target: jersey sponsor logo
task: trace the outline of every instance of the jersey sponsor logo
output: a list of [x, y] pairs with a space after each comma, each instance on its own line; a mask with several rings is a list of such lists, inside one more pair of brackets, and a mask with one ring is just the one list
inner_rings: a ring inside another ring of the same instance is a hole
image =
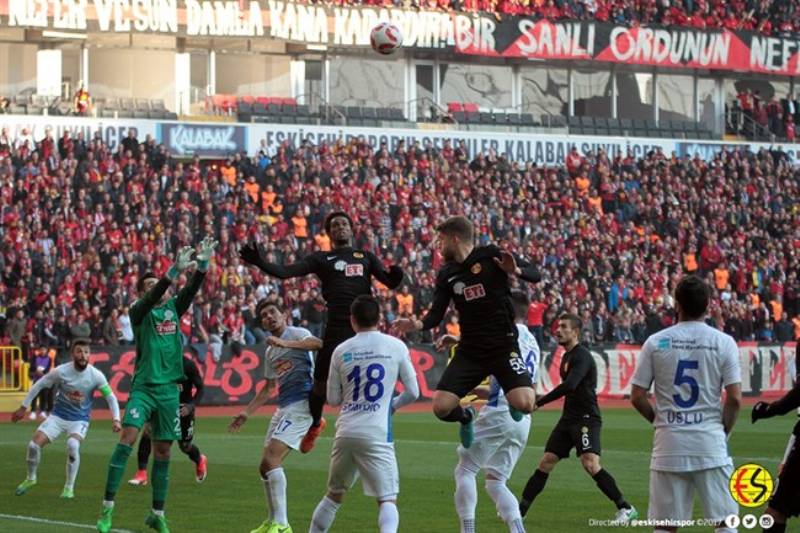
[[671, 345], [671, 339], [669, 338], [663, 338], [658, 341], [657, 345], [657, 349], [666, 350], [670, 349]]
[[[462, 282], [458, 282], [454, 284], [453, 289], [454, 294], [460, 295], [463, 294], [465, 288], [465, 284]], [[451, 278], [454, 279], [456, 278]]]
[[473, 273], [471, 274], [478, 275], [482, 270], [482, 268], [480, 264], [478, 263], [477, 263], [473, 265], [470, 270]]
[[288, 359], [283, 359], [277, 361], [273, 363], [276, 373], [279, 378], [283, 376], [289, 372], [295, 367], [292, 361]]
[[155, 327], [157, 335], [174, 335], [177, 331], [177, 322], [170, 320], [164, 320], [164, 321], [156, 323]]
[[361, 259], [364, 258], [364, 254], [360, 252], [354, 252], [353, 255], [353, 257], [357, 259]]
[[736, 469], [732, 475], [729, 482], [729, 488], [732, 498], [739, 504], [746, 507], [757, 507], [766, 503], [770, 497], [772, 493], [774, 485], [772, 477], [767, 469], [760, 464], [751, 463], [740, 466]]
[[70, 390], [65, 393], [66, 398], [70, 401], [76, 403], [81, 403], [84, 399], [84, 395], [81, 391], [77, 390]]
[[464, 288], [464, 297], [466, 301], [470, 301], [474, 300], [479, 299], [486, 296], [485, 290], [482, 284], [476, 284]]
[[345, 277], [359, 277], [364, 275], [364, 268], [362, 264], [347, 264], [345, 268]]
[[343, 362], [348, 363], [352, 361], [353, 357], [351, 353], [344, 353], [343, 356]]

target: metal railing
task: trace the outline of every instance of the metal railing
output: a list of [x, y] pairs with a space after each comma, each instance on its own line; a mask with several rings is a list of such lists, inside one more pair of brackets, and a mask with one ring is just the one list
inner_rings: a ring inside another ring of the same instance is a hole
[[19, 392], [24, 390], [28, 377], [25, 368], [25, 364], [22, 359], [22, 352], [20, 348], [16, 346], [0, 346], [0, 393], [5, 392]]

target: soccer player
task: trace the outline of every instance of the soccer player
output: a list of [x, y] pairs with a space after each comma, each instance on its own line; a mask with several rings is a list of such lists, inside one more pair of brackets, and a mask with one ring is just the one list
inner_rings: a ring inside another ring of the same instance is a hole
[[42, 448], [59, 437], [63, 433], [67, 434], [66, 446], [67, 450], [66, 481], [61, 498], [74, 498], [74, 486], [80, 463], [80, 445], [88, 433], [94, 391], [99, 390], [106, 399], [112, 414], [112, 430], [116, 433], [121, 430], [119, 404], [104, 375], [89, 363], [89, 341], [85, 339], [74, 339], [71, 348], [72, 362], [60, 365], [40, 379], [28, 392], [19, 409], [12, 414], [12, 421], [16, 422], [24, 417], [33, 400], [43, 389], [55, 387], [56, 393], [55, 406], [53, 412], [37, 429], [28, 445], [27, 457], [28, 469], [27, 478], [16, 488], [15, 495], [22, 496], [37, 484], [37, 471], [41, 457]]
[[534, 404], [534, 393], [530, 376], [519, 353], [518, 336], [510, 293], [509, 278], [513, 275], [530, 282], [537, 282], [541, 277], [536, 269], [495, 246], [474, 246], [474, 225], [462, 215], [449, 218], [437, 227], [439, 248], [447, 264], [438, 272], [432, 307], [422, 320], [400, 318], [393, 323], [402, 332], [430, 329], [439, 326], [452, 299], [458, 312], [461, 329], [461, 337], [454, 356], [441, 378], [433, 399], [433, 411], [440, 420], [461, 423], [460, 437], [463, 447], [469, 448], [474, 438], [473, 419], [476, 411], [472, 407], [462, 408], [459, 401], [490, 375], [494, 376], [506, 396], [514, 420], [521, 420], [523, 414], [531, 412]]
[[561, 383], [551, 391], [537, 400], [535, 410], [561, 397], [565, 397], [562, 415], [545, 444], [545, 451], [534, 474], [528, 480], [519, 503], [520, 514], [524, 517], [536, 497], [544, 488], [549, 475], [559, 461], [568, 458], [571, 448], [575, 448], [585, 470], [594, 480], [599, 488], [618, 508], [615, 519], [618, 523], [625, 523], [638, 517], [637, 511], [625, 500], [614, 479], [600, 464], [601, 443], [600, 436], [602, 421], [596, 396], [597, 368], [590, 351], [579, 343], [583, 323], [578, 316], [566, 313], [560, 316], [556, 335], [558, 343], [565, 349], [560, 366]]
[[[323, 533], [328, 531], [348, 489], [361, 477], [365, 495], [376, 498], [379, 508], [378, 524], [380, 533], [395, 533], [400, 525], [396, 500], [399, 490], [399, 477], [392, 434], [392, 415], [397, 409], [414, 401], [419, 396], [419, 387], [408, 349], [401, 340], [376, 331], [380, 316], [379, 304], [373, 297], [364, 295], [356, 298], [351, 306], [350, 319], [356, 336], [338, 346], [333, 353], [327, 391], [328, 403], [333, 406], [342, 406], [336, 425], [336, 434], [332, 449], [327, 492], [314, 511], [309, 533]], [[404, 392], [392, 398], [398, 377], [404, 387]]]
[[[191, 260], [195, 249], [187, 246], [180, 250], [175, 263], [160, 280], [150, 273], [145, 273], [137, 284], [141, 296], [130, 309], [136, 347], [136, 360], [130, 395], [126, 406], [121, 437], [110, 459], [102, 512], [96, 528], [102, 533], [108, 533], [111, 529], [115, 497], [134, 443], [145, 422], [150, 422], [154, 442], [154, 461], [152, 469], [153, 506], [145, 521], [146, 525], [162, 533], [169, 532], [164, 510], [168, 486], [169, 459], [172, 441], [180, 439], [180, 404], [178, 384], [183, 380], [183, 348], [179, 329], [180, 317], [187, 311], [194, 297], [201, 287], [217, 242], [207, 236], [201, 243], [196, 262]], [[171, 298], [167, 298], [166, 292], [180, 273], [195, 266], [197, 267], [187, 285]]]
[[308, 453], [325, 427], [326, 422], [322, 417], [331, 355], [336, 346], [355, 335], [349, 321], [350, 306], [357, 295], [371, 295], [373, 277], [391, 289], [398, 287], [403, 280], [403, 272], [398, 266], [392, 266], [386, 271], [379, 259], [372, 253], [353, 249], [351, 243], [353, 236], [353, 222], [347, 214], [342, 212], [332, 212], [326, 218], [324, 227], [331, 240], [332, 249], [328, 252], [316, 252], [291, 265], [281, 265], [268, 262], [260, 246], [252, 242], [242, 247], [239, 254], [243, 261], [256, 267], [271, 276], [284, 279], [314, 274], [320, 279], [323, 297], [327, 306], [327, 315], [323, 338], [323, 347], [317, 352], [314, 374], [314, 384], [309, 399], [309, 406], [313, 421], [308, 433], [301, 443], [300, 452]]
[[[797, 444], [797, 438], [800, 434], [800, 421], [794, 426], [788, 449], [783, 461], [776, 490], [769, 502], [766, 512], [774, 518], [774, 524], [769, 528], [764, 528], [764, 532], [775, 533], [782, 533], [786, 531], [786, 525], [788, 518], [800, 515], [800, 451]], [[760, 419], [787, 414], [793, 409], [800, 407], [800, 375], [792, 389], [780, 399], [774, 402], [758, 402], [754, 407], [751, 415], [752, 423]], [[800, 355], [800, 341], [796, 349], [796, 361]], [[800, 362], [797, 361], [798, 369], [800, 369]]]
[[[180, 383], [180, 425], [181, 431], [179, 443], [179, 448], [195, 465], [195, 476], [197, 483], [201, 483], [207, 478], [207, 457], [203, 455], [193, 441], [194, 435], [195, 407], [202, 397], [204, 387], [203, 378], [194, 360], [190, 357], [184, 356], [183, 361], [184, 378]], [[135, 486], [143, 486], [148, 484], [147, 467], [152, 448], [151, 429], [149, 425], [145, 425], [140, 439], [137, 453], [138, 463], [138, 472], [128, 483]]]
[[[717, 522], [717, 532], [735, 532], [722, 523], [729, 514], [738, 514], [738, 506], [730, 496], [728, 485], [733, 469], [726, 442], [736, 420], [741, 400], [741, 374], [738, 348], [732, 337], [702, 322], [710, 300], [710, 287], [697, 276], [687, 276], [680, 281], [674, 291], [678, 323], [649, 337], [643, 346], [632, 382], [631, 401], [636, 410], [655, 427], [651, 464], [648, 519], [660, 521], [691, 520], [695, 490], [701, 500], [706, 518]], [[646, 396], [651, 384], [654, 388], [655, 409]], [[656, 532], [677, 531], [676, 527], [658, 527]], [[726, 393], [723, 405], [721, 399], [723, 386]]]
[[311, 352], [322, 347], [323, 341], [313, 336], [307, 329], [286, 325], [286, 312], [275, 303], [263, 300], [257, 305], [256, 316], [260, 319], [262, 328], [271, 334], [265, 341], [270, 345], [266, 352], [265, 384], [243, 411], [234, 418], [229, 427], [229, 431], [237, 432], [257, 409], [266, 403], [275, 384], [278, 386], [278, 409], [272, 418], [266, 436], [259, 470], [264, 489], [267, 506], [267, 519], [250, 533], [291, 533], [293, 528], [289, 527], [286, 498], [287, 481], [282, 463], [291, 450], [297, 450], [312, 423], [308, 405], [308, 398], [313, 382], [313, 357]]
[[[475, 442], [470, 448], [458, 447], [459, 462], [454, 473], [456, 489], [455, 494], [455, 506], [459, 516], [461, 533], [475, 533], [475, 511], [477, 504], [476, 476], [480, 470], [484, 470], [486, 476], [485, 489], [494, 502], [499, 516], [506, 524], [510, 533], [524, 533], [524, 528], [516, 499], [506, 485], [527, 442], [531, 423], [530, 416], [526, 415], [517, 423], [510, 416], [506, 399], [496, 379], [492, 377], [488, 388], [480, 387], [474, 390], [478, 396], [488, 401], [480, 411], [475, 421]], [[533, 382], [535, 383], [540, 351], [536, 340], [525, 324], [529, 300], [524, 292], [514, 290], [512, 296], [519, 335], [518, 340], [521, 354]], [[445, 336], [439, 341], [439, 347], [456, 339]]]

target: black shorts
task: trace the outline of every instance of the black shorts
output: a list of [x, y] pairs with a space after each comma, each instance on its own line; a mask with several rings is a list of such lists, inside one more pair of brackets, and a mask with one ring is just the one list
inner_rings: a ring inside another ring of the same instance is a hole
[[769, 501], [769, 507], [770, 507], [789, 517], [800, 515], [800, 449], [797, 439], [790, 453], [779, 477], [777, 489]]
[[525, 364], [517, 351], [511, 350], [493, 356], [475, 357], [464, 353], [457, 348], [455, 354], [443, 373], [436, 389], [450, 392], [462, 398], [468, 394], [489, 376], [494, 376], [498, 383], [506, 394], [513, 389], [521, 387], [532, 387], [532, 381]]
[[179, 443], [185, 445], [191, 444], [193, 438], [195, 415], [193, 410], [192, 413], [187, 416], [180, 416], [181, 437]]
[[561, 459], [567, 459], [572, 448], [576, 449], [577, 456], [587, 453], [601, 454], [601, 448], [600, 437], [602, 422], [595, 418], [589, 418], [582, 420], [566, 420], [561, 418], [551, 433], [545, 447], [545, 452], [553, 453]]
[[333, 352], [338, 345], [355, 336], [355, 332], [349, 327], [326, 327], [323, 337], [323, 346], [316, 353], [314, 376], [315, 381], [327, 382], [330, 369], [330, 363]]

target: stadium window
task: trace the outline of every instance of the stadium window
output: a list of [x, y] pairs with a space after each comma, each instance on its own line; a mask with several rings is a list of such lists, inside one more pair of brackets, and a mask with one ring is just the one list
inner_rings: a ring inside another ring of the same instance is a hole
[[611, 104], [612, 88], [610, 70], [600, 71], [576, 69], [573, 71], [574, 103], [574, 115], [579, 116], [611, 117]]
[[512, 107], [512, 88], [513, 69], [509, 66], [495, 66], [480, 64], [440, 63], [441, 104], [445, 105], [449, 102], [465, 102], [474, 103], [483, 108], [504, 109]]
[[37, 81], [36, 76], [36, 59], [37, 45], [33, 44], [13, 43], [2, 42], [0, 46], [0, 57], [7, 61], [6, 66], [0, 69], [0, 96], [13, 96], [27, 89], [35, 89]]
[[654, 116], [653, 103], [653, 73], [647, 73], [619, 70], [616, 74], [617, 100], [617, 117], [623, 119], [653, 120]]
[[227, 53], [216, 53], [216, 93], [219, 94], [291, 97], [291, 84], [289, 71], [291, 57], [287, 56]]
[[713, 132], [716, 127], [716, 118], [717, 112], [714, 94], [715, 92], [716, 80], [712, 78], [698, 78], [697, 91], [698, 112], [697, 119], [701, 126]]
[[404, 90], [405, 62], [396, 60], [365, 59], [358, 57], [337, 56], [330, 58], [330, 102], [342, 106], [373, 107], [391, 107], [402, 108], [405, 100]]
[[542, 68], [524, 67], [520, 69], [522, 96], [522, 112], [538, 115], [566, 116], [568, 107], [568, 97], [569, 92], [568, 73], [567, 69], [542, 67]]
[[668, 121], [694, 121], [694, 77], [685, 75], [671, 75], [659, 73], [657, 85], [659, 110], [659, 119], [660, 123]]

